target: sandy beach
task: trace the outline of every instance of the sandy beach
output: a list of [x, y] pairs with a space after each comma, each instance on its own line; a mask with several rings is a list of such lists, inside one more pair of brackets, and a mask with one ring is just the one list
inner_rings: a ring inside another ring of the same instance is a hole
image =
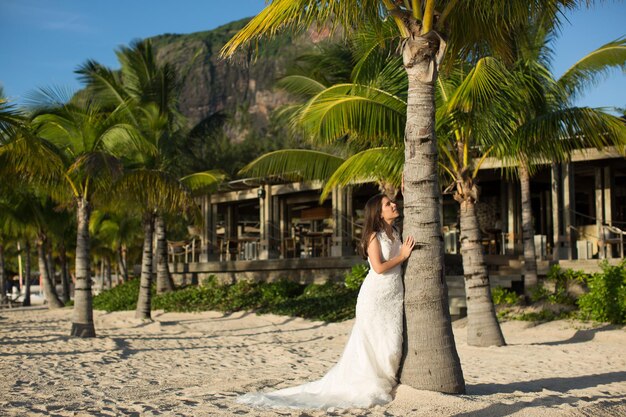
[[524, 322], [505, 322], [502, 327], [509, 346], [497, 348], [474, 348], [466, 345], [463, 319], [454, 323], [454, 331], [467, 385], [467, 395], [453, 396], [418, 390], [403, 385], [397, 386], [392, 403], [368, 409], [334, 410], [258, 410], [234, 403], [235, 396], [249, 391], [282, 388], [318, 378], [338, 359], [354, 322], [329, 324], [288, 317], [248, 313], [173, 313], [153, 312], [154, 323], [143, 323], [133, 319], [133, 312], [95, 313], [98, 337], [94, 339], [69, 338], [71, 309], [51, 310], [36, 308], [25, 310], [0, 310], [0, 414], [6, 416], [275, 416], [482, 416], [626, 416], [626, 330], [622, 327], [598, 326], [572, 321], [559, 321], [536, 325]]

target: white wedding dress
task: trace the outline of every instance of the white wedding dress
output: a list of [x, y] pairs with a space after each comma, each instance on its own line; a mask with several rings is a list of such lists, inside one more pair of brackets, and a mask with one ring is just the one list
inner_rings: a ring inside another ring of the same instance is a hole
[[[248, 393], [238, 398], [237, 402], [259, 407], [316, 409], [341, 408], [364, 408], [391, 401], [390, 392], [396, 384], [396, 374], [401, 356], [402, 345], [403, 291], [401, 264], [382, 274], [377, 274], [370, 265], [370, 270], [362, 285], [357, 299], [355, 324], [342, 355], [337, 364], [329, 370], [325, 376], [319, 380], [302, 385], [265, 393]], [[400, 253], [401, 242], [398, 233], [394, 231], [394, 240], [389, 239], [385, 232], [376, 234], [380, 243], [383, 260], [391, 259]]]

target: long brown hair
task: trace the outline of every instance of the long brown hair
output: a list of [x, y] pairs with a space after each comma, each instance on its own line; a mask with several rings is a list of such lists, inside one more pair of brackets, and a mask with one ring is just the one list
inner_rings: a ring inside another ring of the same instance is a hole
[[387, 196], [384, 194], [377, 194], [370, 198], [365, 205], [364, 212], [364, 226], [359, 247], [359, 252], [364, 259], [367, 259], [367, 249], [373, 233], [377, 233], [384, 230], [384, 221], [382, 218], [382, 199]]

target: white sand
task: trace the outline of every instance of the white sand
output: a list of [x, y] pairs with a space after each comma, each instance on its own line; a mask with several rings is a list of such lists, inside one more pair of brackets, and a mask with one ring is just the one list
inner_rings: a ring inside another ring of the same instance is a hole
[[133, 320], [133, 312], [109, 313], [95, 312], [98, 339], [68, 338], [71, 310], [0, 310], [0, 416], [113, 416], [124, 415], [147, 416], [322, 416], [326, 415], [373, 416], [626, 416], [626, 330], [612, 326], [591, 327], [577, 322], [561, 321], [534, 326], [523, 322], [504, 322], [503, 329], [509, 345], [501, 348], [475, 348], [466, 346], [464, 321], [455, 322], [455, 334], [467, 384], [468, 395], [452, 396], [416, 390], [403, 385], [398, 387], [390, 404], [365, 410], [308, 411], [252, 409], [234, 402], [236, 395], [252, 390], [287, 387], [320, 377], [339, 357], [353, 322], [330, 324], [280, 316], [238, 313], [227, 316], [213, 312], [190, 314], [153, 312], [154, 323], [146, 324]]

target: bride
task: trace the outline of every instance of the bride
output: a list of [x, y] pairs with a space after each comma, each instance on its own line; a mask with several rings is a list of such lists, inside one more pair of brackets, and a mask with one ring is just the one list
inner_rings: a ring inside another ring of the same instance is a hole
[[237, 402], [260, 407], [315, 408], [363, 408], [392, 401], [390, 393], [397, 382], [395, 378], [402, 352], [403, 306], [402, 263], [410, 256], [415, 240], [409, 236], [403, 244], [393, 224], [399, 215], [396, 204], [384, 195], [377, 195], [369, 199], [365, 206], [365, 224], [359, 249], [371, 268], [362, 285], [357, 299], [355, 324], [342, 355], [336, 365], [320, 380], [268, 393], [248, 393], [238, 398]]

